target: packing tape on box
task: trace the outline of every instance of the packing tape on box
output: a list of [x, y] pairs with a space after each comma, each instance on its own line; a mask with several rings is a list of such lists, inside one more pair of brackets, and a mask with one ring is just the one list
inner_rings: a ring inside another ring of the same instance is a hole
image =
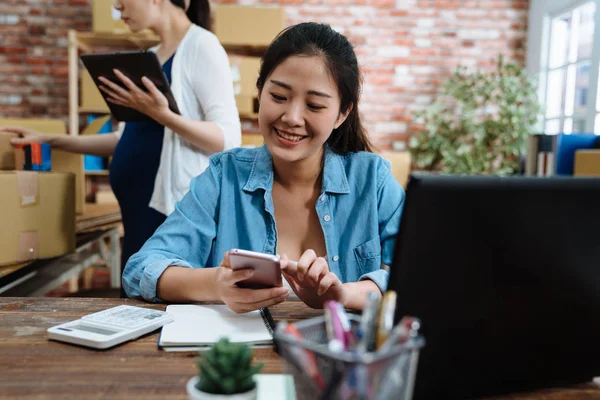
[[38, 173], [31, 171], [16, 171], [17, 183], [17, 193], [21, 200], [21, 207], [29, 206], [33, 206], [37, 204], [39, 199]]
[[39, 237], [38, 232], [32, 231], [27, 232], [20, 232], [19, 236], [19, 240], [17, 258], [19, 262], [27, 261], [39, 258], [38, 257]]

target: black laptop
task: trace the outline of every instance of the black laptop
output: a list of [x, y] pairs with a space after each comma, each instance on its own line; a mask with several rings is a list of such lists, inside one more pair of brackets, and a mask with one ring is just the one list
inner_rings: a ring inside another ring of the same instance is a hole
[[419, 360], [414, 399], [458, 399], [479, 397], [589, 381], [600, 374], [600, 178], [571, 178], [485, 177], [414, 175], [409, 183], [389, 284], [398, 294], [397, 320], [406, 313], [422, 319], [422, 332], [427, 342]]

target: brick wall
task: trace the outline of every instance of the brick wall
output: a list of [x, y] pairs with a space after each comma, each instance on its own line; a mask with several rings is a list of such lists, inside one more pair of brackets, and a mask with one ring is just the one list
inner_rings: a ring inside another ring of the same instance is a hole
[[90, 0], [0, 0], [0, 117], [44, 117], [63, 118], [67, 123], [68, 111], [68, 82], [67, 33], [68, 29], [91, 30]]
[[[227, 3], [280, 5], [285, 7], [288, 24], [310, 20], [328, 23], [349, 37], [354, 44], [365, 77], [361, 109], [365, 123], [376, 145], [382, 148], [389, 148], [397, 141], [405, 141], [408, 135], [420, 128], [412, 122], [411, 113], [426, 106], [432, 101], [441, 82], [460, 64], [487, 69], [491, 59], [502, 53], [509, 59], [524, 64], [529, 0], [253, 0], [220, 0]], [[57, 117], [67, 119], [68, 109], [66, 33], [68, 29], [90, 30], [90, 0], [0, 0], [0, 116], [21, 117]]]

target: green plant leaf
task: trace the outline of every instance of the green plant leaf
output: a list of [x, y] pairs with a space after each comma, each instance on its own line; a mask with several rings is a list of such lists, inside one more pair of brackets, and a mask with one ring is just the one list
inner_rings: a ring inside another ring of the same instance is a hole
[[408, 147], [412, 154], [416, 169], [432, 170], [448, 173], [467, 173], [504, 174], [513, 173], [519, 169], [519, 157], [525, 149], [527, 135], [534, 133], [536, 123], [540, 114], [535, 81], [529, 77], [523, 67], [507, 61], [500, 56], [495, 61], [496, 69], [491, 71], [469, 71], [465, 66], [459, 66], [452, 75], [443, 83], [438, 97], [434, 103], [425, 109], [415, 113], [415, 117], [422, 120], [423, 130], [413, 135], [409, 141]]

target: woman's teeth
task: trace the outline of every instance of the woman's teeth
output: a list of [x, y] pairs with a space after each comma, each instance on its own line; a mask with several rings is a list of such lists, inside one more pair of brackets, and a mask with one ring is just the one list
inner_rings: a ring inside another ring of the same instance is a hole
[[276, 129], [277, 135], [287, 140], [294, 142], [298, 142], [304, 138], [303, 136], [293, 135], [285, 133]]

